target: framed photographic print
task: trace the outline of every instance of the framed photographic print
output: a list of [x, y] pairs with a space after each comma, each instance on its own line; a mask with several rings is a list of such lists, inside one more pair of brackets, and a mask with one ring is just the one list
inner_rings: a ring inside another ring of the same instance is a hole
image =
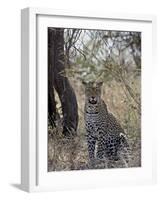
[[22, 83], [21, 91], [22, 95], [22, 118], [21, 129], [22, 135], [21, 148], [21, 187], [27, 191], [49, 191], [67, 189], [97, 187], [125, 184], [142, 184], [154, 183], [156, 179], [155, 160], [155, 134], [153, 130], [152, 103], [151, 98], [153, 81], [152, 70], [155, 65], [155, 17], [151, 16], [123, 15], [119, 14], [76, 12], [34, 8], [27, 8], [22, 10], [21, 31], [22, 57], [21, 61], [22, 69], [21, 73]]

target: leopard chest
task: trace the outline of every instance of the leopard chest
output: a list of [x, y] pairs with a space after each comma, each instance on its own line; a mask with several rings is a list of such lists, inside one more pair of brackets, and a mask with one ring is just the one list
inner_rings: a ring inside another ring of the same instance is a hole
[[86, 113], [85, 118], [85, 120], [86, 130], [95, 136], [98, 136], [99, 133], [103, 131], [105, 131], [106, 127], [106, 121], [104, 117], [100, 115], [102, 114], [98, 113], [100, 114], [92, 114]]

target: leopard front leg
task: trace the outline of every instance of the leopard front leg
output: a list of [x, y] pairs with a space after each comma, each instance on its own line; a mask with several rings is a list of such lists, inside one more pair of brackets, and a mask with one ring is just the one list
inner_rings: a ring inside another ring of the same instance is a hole
[[99, 137], [98, 142], [97, 150], [97, 154], [96, 154], [98, 159], [100, 160], [104, 160], [103, 159], [105, 155], [105, 144], [106, 146], [105, 141], [103, 136], [101, 137]]
[[92, 134], [88, 133], [87, 136], [87, 144], [88, 148], [89, 160], [89, 167], [92, 168], [94, 167], [95, 163], [95, 151], [96, 139]]

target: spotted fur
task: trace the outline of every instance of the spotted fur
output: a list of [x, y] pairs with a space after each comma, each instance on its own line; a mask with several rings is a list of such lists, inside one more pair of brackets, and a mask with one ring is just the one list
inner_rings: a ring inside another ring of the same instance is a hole
[[117, 161], [121, 159], [123, 154], [126, 168], [128, 162], [127, 153], [129, 148], [128, 141], [126, 135], [124, 131], [119, 123], [113, 115], [113, 114], [108, 111], [106, 105], [102, 99], [101, 98], [101, 89], [102, 83], [87, 83], [89, 84], [85, 84], [85, 121], [87, 141], [89, 156], [90, 162], [93, 163], [95, 162], [95, 159], [103, 160], [104, 159], [110, 161]]

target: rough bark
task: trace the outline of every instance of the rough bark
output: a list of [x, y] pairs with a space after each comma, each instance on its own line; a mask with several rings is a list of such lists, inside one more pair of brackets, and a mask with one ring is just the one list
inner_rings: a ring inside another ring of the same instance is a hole
[[64, 51], [64, 30], [60, 28], [49, 28], [48, 31], [48, 67], [49, 65], [48, 74], [48, 102], [49, 116], [53, 115], [54, 121], [57, 115], [56, 110], [56, 105], [55, 101], [53, 87], [56, 90], [60, 99], [62, 108], [63, 116], [63, 134], [68, 136], [69, 135], [75, 133], [77, 128], [78, 122], [78, 113], [77, 102], [74, 90], [73, 90], [67, 77], [65, 77], [60, 74], [65, 69], [64, 60], [65, 62]]

